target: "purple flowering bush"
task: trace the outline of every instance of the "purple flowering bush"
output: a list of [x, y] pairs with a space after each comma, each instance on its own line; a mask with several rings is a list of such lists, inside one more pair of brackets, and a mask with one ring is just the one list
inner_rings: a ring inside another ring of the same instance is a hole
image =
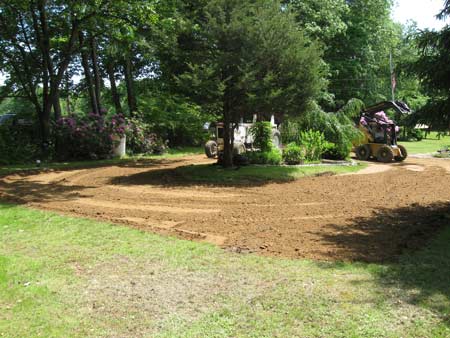
[[114, 128], [112, 121], [107, 121], [103, 115], [92, 113], [84, 116], [74, 116], [64, 117], [58, 120], [56, 129], [58, 136], [58, 140], [62, 143], [60, 147], [63, 153], [59, 155], [66, 159], [102, 159], [110, 157], [113, 147], [113, 140], [116, 132], [120, 133], [122, 130], [122, 125], [118, 125]]
[[162, 139], [152, 132], [149, 125], [136, 118], [127, 119], [122, 114], [117, 114], [107, 118], [103, 115], [92, 113], [85, 116], [71, 116], [62, 118], [57, 121], [56, 131], [58, 140], [61, 144], [60, 148], [63, 154], [59, 154], [62, 159], [102, 159], [109, 158], [112, 154], [113, 149], [117, 144], [118, 140], [126, 135], [127, 137], [127, 151], [132, 154], [163, 154], [167, 149], [167, 145]]
[[109, 129], [111, 134], [116, 136], [120, 138], [126, 135], [128, 130], [130, 126], [124, 115], [121, 114], [117, 114], [112, 116], [110, 121], [109, 122]]
[[126, 133], [127, 137], [127, 147], [128, 151], [132, 154], [162, 154], [168, 150], [167, 143], [151, 130], [151, 126], [136, 118], [132, 118], [127, 120], [127, 124], [128, 128]]

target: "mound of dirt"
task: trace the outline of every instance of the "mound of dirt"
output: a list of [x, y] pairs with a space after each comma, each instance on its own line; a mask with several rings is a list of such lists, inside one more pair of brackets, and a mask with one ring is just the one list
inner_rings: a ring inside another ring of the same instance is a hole
[[388, 165], [372, 164], [358, 175], [325, 175], [300, 179], [292, 182], [250, 186], [224, 186], [184, 184], [162, 177], [158, 183], [150, 172], [198, 163], [206, 163], [210, 161], [199, 155], [185, 158], [153, 162], [29, 175], [13, 175], [0, 179], [0, 198], [7, 200], [61, 213], [109, 221], [167, 235], [171, 235], [192, 240], [210, 242], [234, 252], [254, 252], [265, 255], [324, 260], [357, 260], [377, 262], [393, 259], [404, 250], [420, 247], [441, 227], [450, 223], [450, 161], [427, 159], [408, 159], [405, 163]]

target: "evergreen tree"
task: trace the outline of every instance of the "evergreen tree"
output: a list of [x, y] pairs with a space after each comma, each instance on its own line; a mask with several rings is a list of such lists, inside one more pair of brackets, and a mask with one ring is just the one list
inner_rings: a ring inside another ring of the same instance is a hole
[[443, 131], [450, 129], [450, 31], [450, 27], [446, 26], [440, 32], [432, 31], [426, 31], [419, 34], [417, 40], [420, 55], [417, 61], [413, 64], [413, 68], [420, 79], [423, 87], [430, 98], [425, 106], [419, 112], [420, 119], [419, 121], [430, 125], [433, 129]]
[[283, 9], [278, 1], [260, 0], [244, 3], [238, 0], [211, 0], [206, 6], [199, 24], [200, 28], [191, 38], [189, 47], [194, 45], [201, 48], [183, 50], [184, 45], [177, 46], [185, 53], [193, 51], [195, 58], [190, 58], [185, 70], [177, 76], [178, 85], [194, 100], [221, 117], [224, 123], [224, 166], [232, 166], [233, 127], [243, 115], [256, 113], [267, 117], [273, 114], [302, 114], [323, 87], [321, 54], [320, 49], [297, 29], [293, 16]]

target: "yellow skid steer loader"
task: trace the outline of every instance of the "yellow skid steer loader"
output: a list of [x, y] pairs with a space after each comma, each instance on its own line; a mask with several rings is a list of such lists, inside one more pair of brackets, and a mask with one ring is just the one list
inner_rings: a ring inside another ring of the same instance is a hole
[[404, 161], [407, 157], [407, 151], [404, 146], [397, 144], [397, 136], [399, 129], [395, 122], [386, 116], [385, 110], [392, 109], [401, 114], [409, 114], [411, 111], [405, 103], [398, 101], [384, 101], [364, 109], [361, 113], [358, 128], [363, 133], [363, 139], [359, 144], [355, 145], [354, 152], [359, 160], [366, 160], [373, 158], [381, 162]]

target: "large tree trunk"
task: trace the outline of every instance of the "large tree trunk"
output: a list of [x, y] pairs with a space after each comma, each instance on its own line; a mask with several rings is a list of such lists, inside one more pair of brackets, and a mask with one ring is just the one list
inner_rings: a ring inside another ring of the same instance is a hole
[[127, 97], [128, 105], [130, 113], [131, 116], [135, 115], [138, 111], [137, 104], [134, 87], [132, 71], [132, 62], [130, 57], [126, 57], [125, 62], [125, 73], [124, 71], [127, 93]]
[[101, 97], [102, 79], [99, 68], [97, 53], [97, 47], [96, 43], [95, 38], [91, 37], [90, 39], [91, 57], [92, 65], [94, 76], [95, 92], [96, 102], [97, 108], [100, 113], [102, 113]]
[[70, 93], [68, 93], [66, 97], [66, 110], [68, 115], [71, 115], [72, 113], [71, 108], [71, 104]]
[[87, 87], [90, 101], [90, 103], [93, 113], [98, 114], [99, 114], [99, 108], [98, 110], [97, 100], [93, 83], [92, 77], [90, 72], [89, 63], [89, 58], [84, 45], [84, 37], [82, 32], [80, 32], [79, 35], [79, 42], [81, 50], [81, 59], [85, 77]]
[[53, 105], [55, 121], [58, 121], [62, 116], [61, 109], [60, 98], [59, 87], [58, 89], [54, 96], [52, 105]]
[[[57, 88], [56, 91], [53, 96], [53, 100], [52, 104], [53, 106], [55, 122], [61, 119], [62, 115], [61, 111], [60, 98], [59, 88]], [[55, 147], [55, 152], [58, 159], [61, 159], [61, 155], [63, 151], [63, 143], [61, 140], [61, 138], [58, 133], [55, 133], [54, 137]]]
[[40, 125], [41, 143], [42, 158], [45, 159], [47, 158], [49, 154], [48, 152], [49, 148], [50, 134], [50, 116], [52, 105], [50, 97], [50, 78], [47, 69], [44, 68], [43, 75], [42, 103], [42, 109], [40, 110], [39, 121]]
[[108, 61], [106, 64], [106, 71], [107, 71], [110, 83], [111, 90], [112, 100], [114, 104], [115, 108], [117, 114], [123, 114], [122, 106], [121, 105], [119, 93], [118, 93], [116, 84], [114, 66], [112, 62]]
[[43, 102], [43, 107], [39, 116], [40, 129], [41, 137], [41, 141], [42, 159], [49, 159], [50, 133], [50, 120], [51, 112], [53, 104], [51, 99], [51, 95], [46, 95], [46, 99]]
[[70, 87], [70, 75], [66, 72], [64, 84], [65, 85], [65, 89], [66, 95], [65, 102], [67, 114], [70, 115], [72, 114], [71, 107]]
[[224, 115], [224, 143], [223, 160], [223, 164], [222, 162], [223, 167], [228, 168], [233, 166], [233, 150], [234, 134], [232, 126], [231, 112], [227, 104], [225, 104], [225, 108], [223, 113]]

